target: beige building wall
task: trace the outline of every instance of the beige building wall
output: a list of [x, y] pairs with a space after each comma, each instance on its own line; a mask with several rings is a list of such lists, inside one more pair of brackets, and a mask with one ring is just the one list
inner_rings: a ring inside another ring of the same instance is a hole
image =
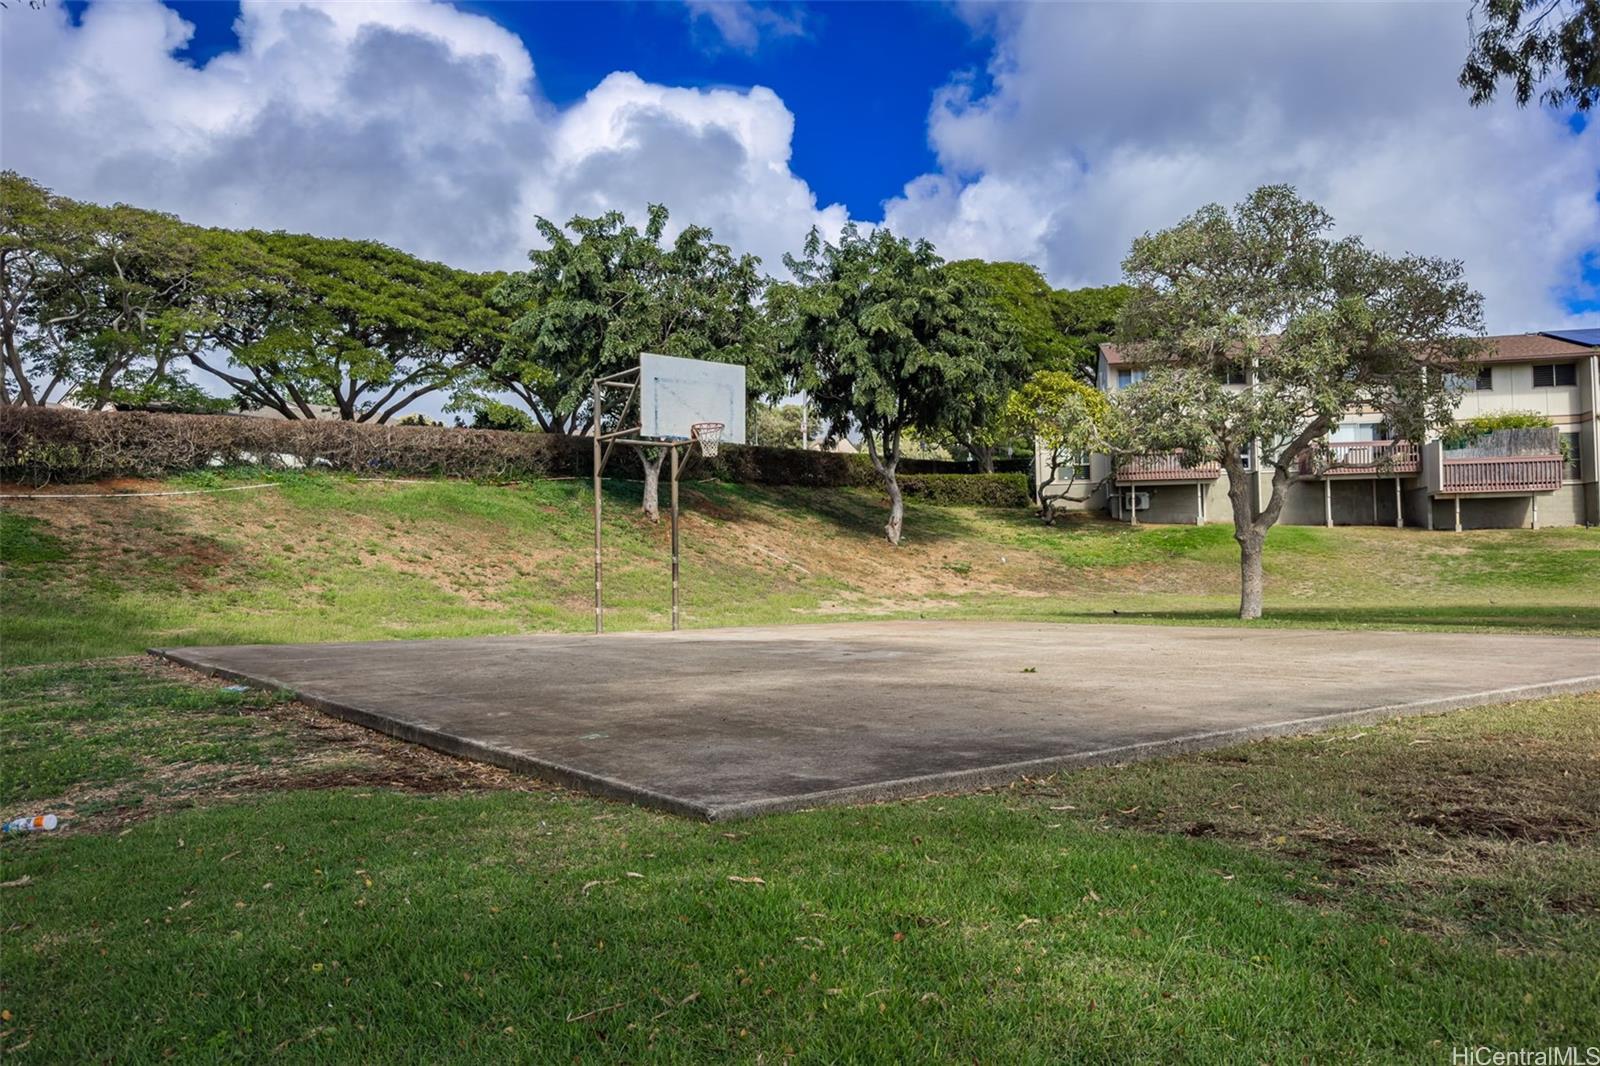
[[1534, 387], [1534, 365], [1493, 363], [1486, 366], [1492, 375], [1492, 390], [1466, 391], [1457, 404], [1456, 419], [1463, 422], [1479, 415], [1512, 411], [1531, 411], [1548, 416], [1558, 424], [1574, 421], [1591, 410], [1584, 389], [1584, 379], [1594, 358], [1573, 361], [1579, 363], [1578, 385]]
[[[1534, 362], [1489, 361], [1493, 387], [1464, 393], [1457, 405], [1457, 420], [1506, 411], [1531, 411], [1547, 416], [1562, 434], [1576, 434], [1580, 477], [1567, 479], [1559, 491], [1537, 494], [1538, 525], [1600, 525], [1600, 434], [1595, 412], [1600, 411], [1600, 353], [1576, 351], [1569, 361], [1576, 365], [1576, 385], [1534, 386]], [[1299, 480], [1290, 486], [1281, 522], [1297, 524], [1336, 524], [1394, 524], [1398, 510], [1407, 525], [1454, 529], [1455, 505], [1449, 498], [1430, 498], [1424, 477], [1402, 477], [1397, 505], [1394, 478], [1343, 477]], [[1110, 481], [1111, 461], [1106, 455], [1091, 456], [1089, 481], [1075, 483], [1069, 493], [1089, 499], [1061, 502], [1061, 510], [1107, 513], [1117, 520], [1129, 520], [1125, 503], [1130, 490], [1148, 494], [1150, 507], [1138, 511], [1138, 521], [1156, 523], [1232, 522], [1226, 476], [1199, 485], [1187, 482], [1115, 487]], [[1461, 512], [1463, 528], [1517, 527], [1533, 524], [1534, 500], [1525, 496], [1463, 497]], [[1097, 367], [1097, 384], [1105, 392], [1118, 391], [1118, 371], [1101, 352]], [[1344, 424], [1349, 436], [1360, 437], [1361, 428], [1383, 421], [1374, 411], [1352, 412]], [[1271, 471], [1261, 469], [1258, 455], [1252, 486], [1259, 503], [1271, 494]], [[1543, 343], [1539, 337], [1498, 338], [1512, 346]], [[1035, 485], [1042, 479], [1041, 459], [1035, 450]], [[1437, 448], [1423, 448], [1425, 458]], [[1054, 486], [1057, 496], [1066, 489]]]

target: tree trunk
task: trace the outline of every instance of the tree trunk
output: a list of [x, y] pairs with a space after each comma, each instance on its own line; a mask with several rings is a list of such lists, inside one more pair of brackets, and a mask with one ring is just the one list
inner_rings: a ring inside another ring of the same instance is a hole
[[1048, 489], [1055, 484], [1056, 479], [1051, 477], [1037, 486], [1036, 491], [1040, 518], [1044, 525], [1053, 527], [1055, 519], [1056, 500], [1048, 494]]
[[886, 528], [887, 539], [891, 545], [898, 546], [901, 539], [903, 520], [903, 498], [895, 474], [892, 469], [884, 475], [891, 502], [890, 516]]
[[987, 444], [974, 444], [969, 446], [979, 472], [992, 475], [995, 471], [995, 446]]
[[1264, 584], [1262, 558], [1265, 534], [1252, 529], [1250, 533], [1240, 539], [1241, 594], [1239, 616], [1243, 620], [1258, 620], [1262, 616]]
[[[4, 375], [3, 395], [5, 403], [33, 406], [36, 402], [31, 383], [27, 377], [24, 363], [15, 343], [14, 333], [8, 328], [4, 341], [4, 370], [11, 372]], [[14, 396], [11, 381], [15, 377]]]
[[663, 448], [637, 448], [644, 474], [642, 505], [644, 513], [653, 521], [659, 521], [659, 475], [667, 450]]
[[875, 436], [870, 430], [863, 433], [870, 459], [874, 467], [883, 478], [891, 501], [890, 517], [885, 529], [889, 544], [899, 546], [903, 523], [903, 498], [896, 476], [899, 454], [899, 441], [898, 430], [884, 432], [883, 453], [880, 457]]
[[1234, 538], [1240, 547], [1241, 588], [1239, 617], [1244, 620], [1259, 619], [1262, 613], [1264, 586], [1262, 564], [1262, 555], [1267, 527], [1259, 522], [1254, 503], [1254, 473], [1246, 470], [1236, 457], [1238, 449], [1230, 445], [1223, 464], [1229, 484], [1228, 491], [1234, 526]]

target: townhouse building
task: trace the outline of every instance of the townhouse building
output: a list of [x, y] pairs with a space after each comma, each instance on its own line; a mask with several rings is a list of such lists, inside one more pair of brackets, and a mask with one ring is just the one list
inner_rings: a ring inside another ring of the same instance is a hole
[[[1449, 434], [1418, 442], [1392, 439], [1380, 412], [1354, 411], [1330, 434], [1324, 451], [1303, 458], [1279, 521], [1290, 524], [1420, 526], [1430, 530], [1600, 524], [1600, 451], [1596, 414], [1600, 407], [1600, 329], [1492, 336], [1475, 376], [1460, 383], [1456, 422], [1501, 412], [1534, 412], [1547, 418], [1555, 431], [1501, 432], [1465, 442]], [[1051, 489], [1063, 497], [1058, 509], [1102, 512], [1127, 522], [1180, 523], [1231, 522], [1227, 480], [1219, 464], [1190, 464], [1176, 454], [1113, 457], [1097, 454], [1076, 457], [1070, 491], [1059, 483]], [[1097, 386], [1110, 394], [1138, 382], [1145, 372], [1130, 353], [1114, 344], [1099, 346]], [[1258, 504], [1270, 496], [1271, 467], [1263, 468], [1258, 444], [1244, 455]], [[1044, 480], [1042, 449], [1036, 449], [1035, 484]], [[1229, 387], [1248, 388], [1248, 375], [1242, 372]]]

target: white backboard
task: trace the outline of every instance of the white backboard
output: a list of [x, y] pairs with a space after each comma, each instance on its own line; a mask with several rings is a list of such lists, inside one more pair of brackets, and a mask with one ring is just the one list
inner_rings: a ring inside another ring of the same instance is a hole
[[724, 443], [745, 443], [746, 413], [745, 368], [740, 365], [643, 353], [640, 358], [640, 433], [645, 438], [689, 439], [693, 423], [720, 422], [725, 426], [721, 438]]

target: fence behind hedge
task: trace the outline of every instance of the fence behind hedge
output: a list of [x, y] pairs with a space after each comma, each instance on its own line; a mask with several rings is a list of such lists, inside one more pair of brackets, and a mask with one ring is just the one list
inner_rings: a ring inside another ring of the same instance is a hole
[[[228, 415], [180, 415], [133, 412], [87, 412], [57, 407], [0, 407], [0, 478], [28, 483], [77, 482], [116, 476], [154, 477], [213, 467], [316, 468], [383, 476], [461, 478], [491, 481], [592, 475], [592, 441], [582, 436], [415, 426], [373, 425], [324, 420], [286, 421]], [[716, 459], [698, 461], [694, 470], [735, 483], [874, 488], [882, 483], [866, 456], [726, 444]], [[906, 495], [930, 500], [1003, 506], [1027, 504], [1029, 491], [1023, 473], [973, 475], [968, 464], [906, 459], [899, 466]], [[606, 470], [609, 477], [638, 478], [639, 464], [620, 450]]]

